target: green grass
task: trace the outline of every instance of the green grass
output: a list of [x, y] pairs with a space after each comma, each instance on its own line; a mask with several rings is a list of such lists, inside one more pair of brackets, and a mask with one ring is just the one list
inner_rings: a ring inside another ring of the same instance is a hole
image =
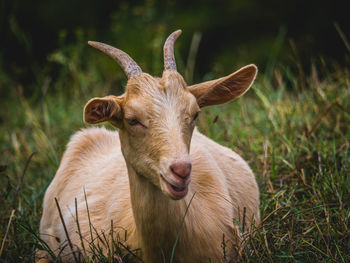
[[[261, 73], [254, 86], [245, 96], [230, 104], [203, 109], [197, 125], [202, 132], [216, 141], [235, 150], [248, 161], [258, 179], [261, 196], [261, 212], [263, 221], [254, 234], [245, 236], [246, 241], [239, 257], [242, 262], [350, 262], [350, 163], [349, 158], [350, 124], [350, 75], [348, 69], [338, 69], [324, 73], [321, 79], [314, 68], [311, 76], [300, 79], [292, 74], [288, 67], [280, 67], [265, 75]], [[44, 74], [38, 75], [38, 92], [29, 98], [24, 96], [25, 88], [9, 83], [9, 97], [1, 99], [0, 126], [0, 244], [4, 244], [0, 262], [32, 262], [34, 250], [41, 246], [35, 236], [38, 232], [43, 194], [48, 184], [53, 177], [70, 136], [84, 126], [82, 119], [82, 109], [89, 98], [114, 93], [120, 94], [121, 90], [114, 87], [126, 80], [118, 77], [110, 79], [102, 74], [97, 68], [98, 62], [83, 66], [73, 60], [82, 55], [82, 51], [67, 63], [59, 52], [50, 59], [61, 61], [61, 70], [54, 80]], [[14, 215], [7, 231], [10, 215], [14, 209]], [[109, 261], [113, 258], [109, 255], [99, 260]], [[120, 255], [121, 250], [115, 249], [113, 253]], [[114, 257], [114, 262], [119, 262], [120, 257]]]

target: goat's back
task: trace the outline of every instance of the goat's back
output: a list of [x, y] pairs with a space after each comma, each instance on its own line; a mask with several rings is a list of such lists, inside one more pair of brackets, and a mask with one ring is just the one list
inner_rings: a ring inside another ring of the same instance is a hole
[[[92, 227], [92, 237], [96, 237], [96, 231], [104, 231], [108, 238], [112, 219], [116, 226], [124, 226], [125, 229], [119, 229], [121, 234], [127, 231], [127, 238], [133, 243], [135, 225], [131, 208], [128, 176], [125, 162], [120, 149], [120, 143], [118, 133], [102, 128], [90, 128], [79, 131], [72, 137], [62, 158], [60, 166], [44, 197], [42, 218], [40, 224], [40, 231], [41, 237], [57, 255], [65, 244], [61, 242], [67, 239], [54, 199], [57, 198], [72, 243], [82, 249], [81, 240], [77, 230], [75, 202], [76, 197], [79, 223], [86, 249], [90, 250], [88, 244], [91, 240], [89, 217]], [[71, 250], [66, 246], [64, 254]], [[86, 206], [85, 195], [87, 202]]]

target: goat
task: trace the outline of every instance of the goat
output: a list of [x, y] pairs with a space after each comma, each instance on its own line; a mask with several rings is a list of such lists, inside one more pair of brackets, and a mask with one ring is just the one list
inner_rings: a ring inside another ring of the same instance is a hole
[[[189, 86], [177, 71], [174, 55], [174, 44], [182, 30], [177, 30], [168, 37], [164, 45], [164, 70], [161, 78], [153, 77], [143, 71], [127, 53], [103, 43], [89, 41], [89, 45], [107, 54], [119, 63], [128, 77], [125, 93], [120, 96], [109, 96], [90, 99], [84, 109], [84, 122], [94, 124], [107, 121], [119, 129], [119, 133], [102, 128], [86, 128], [73, 135], [62, 158], [60, 166], [45, 194], [40, 229], [41, 237], [56, 255], [60, 254], [64, 261], [73, 261], [73, 251], [86, 250], [89, 258], [89, 244], [100, 234], [105, 237], [106, 242], [99, 241], [107, 254], [107, 243], [116, 238], [132, 251], [139, 248], [141, 252], [134, 252], [145, 262], [168, 262], [183, 219], [183, 228], [177, 244], [174, 258], [176, 262], [219, 262], [223, 260], [223, 234], [229, 251], [240, 242], [240, 230], [234, 220], [242, 217], [245, 210], [246, 229], [260, 220], [258, 187], [254, 176], [249, 166], [238, 154], [206, 137], [195, 128], [195, 121], [202, 107], [226, 103], [242, 95], [250, 88], [257, 74], [256, 65], [248, 65], [225, 77]], [[50, 261], [50, 256], [39, 250], [37, 259]], [[69, 247], [66, 242], [68, 238], [65, 227], [69, 235]], [[189, 212], [184, 218], [187, 207]]]

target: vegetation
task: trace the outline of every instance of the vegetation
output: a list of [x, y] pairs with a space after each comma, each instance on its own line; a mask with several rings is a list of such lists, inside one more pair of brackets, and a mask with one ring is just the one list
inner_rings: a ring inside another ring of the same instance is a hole
[[[240, 257], [242, 262], [274, 262], [319, 260], [333, 262], [348, 262], [350, 258], [350, 222], [350, 165], [349, 161], [350, 117], [350, 73], [348, 69], [324, 67], [319, 69], [312, 67], [312, 74], [308, 77], [293, 74], [288, 67], [273, 67], [260, 74], [254, 86], [245, 96], [230, 104], [204, 109], [198, 120], [199, 129], [206, 135], [238, 152], [249, 162], [259, 182], [261, 197], [262, 224], [254, 231], [255, 235], [246, 235]], [[43, 194], [59, 165], [59, 161], [71, 134], [85, 126], [82, 121], [82, 108], [89, 98], [113, 93], [119, 95], [122, 91], [120, 83], [126, 81], [121, 72], [100, 54], [93, 59], [94, 63], [84, 64], [85, 48], [77, 46], [68, 50], [60, 50], [49, 57], [60, 64], [60, 70], [53, 84], [47, 75], [37, 93], [30, 97], [23, 96], [25, 87], [12, 84], [9, 96], [2, 104], [0, 134], [0, 179], [1, 207], [0, 212], [1, 262], [33, 261], [34, 250], [41, 245], [37, 238]], [[110, 67], [118, 73], [113, 77], [107, 76], [111, 71]], [[121, 258], [113, 257], [116, 262]]]
[[[259, 1], [248, 1], [229, 5], [221, 1], [209, 1], [205, 4], [187, 5], [188, 1], [163, 1], [148, 1], [144, 4], [131, 4], [127, 1], [118, 1], [112, 7], [95, 4], [93, 0], [79, 1], [75, 10], [65, 13], [67, 19], [60, 19], [70, 1], [59, 2], [59, 9], [43, 3], [26, 3], [15, 0], [3, 4], [0, 29], [4, 29], [4, 49], [0, 48], [0, 180], [0, 262], [33, 262], [35, 248], [46, 248], [37, 237], [44, 193], [55, 173], [70, 136], [83, 127], [82, 112], [85, 103], [94, 96], [121, 95], [126, 81], [124, 74], [113, 60], [87, 46], [86, 40], [105, 40], [128, 52], [148, 73], [160, 75], [163, 66], [161, 52], [163, 43], [170, 30], [168, 24], [184, 29], [184, 35], [177, 41], [176, 56], [178, 67], [189, 84], [219, 77], [232, 72], [240, 66], [253, 62], [257, 63], [260, 70], [259, 76], [251, 90], [241, 98], [229, 104], [203, 109], [197, 123], [200, 131], [221, 144], [231, 148], [248, 161], [258, 180], [261, 196], [262, 224], [245, 236], [237, 255], [241, 262], [350, 262], [350, 80], [349, 55], [344, 54], [350, 46], [346, 39], [348, 15], [345, 8], [322, 1], [296, 1], [303, 9], [293, 2], [282, 4], [274, 0], [262, 7]], [[122, 255], [120, 244], [116, 243], [110, 254], [103, 256], [92, 243], [96, 261], [130, 262], [138, 261], [136, 257]], [[79, 16], [75, 12], [83, 5], [90, 10]], [[332, 6], [342, 10], [338, 23], [333, 19], [338, 16]], [[295, 17], [299, 18], [303, 27], [294, 23]], [[223, 259], [228, 249], [223, 245]], [[234, 221], [243, 228], [245, 223]], [[313, 39], [309, 37], [318, 28]], [[258, 27], [264, 22], [266, 28]], [[17, 52], [8, 52], [13, 47]], [[199, 14], [194, 20], [193, 13]], [[48, 11], [36, 13], [40, 9]]]

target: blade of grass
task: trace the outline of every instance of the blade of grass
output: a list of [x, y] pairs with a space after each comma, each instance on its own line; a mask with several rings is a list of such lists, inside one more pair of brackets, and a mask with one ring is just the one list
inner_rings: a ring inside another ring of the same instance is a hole
[[78, 215], [77, 202], [77, 198], [75, 198], [75, 202], [76, 218], [76, 222], [78, 230], [78, 234], [81, 242], [82, 248], [84, 252], [84, 259], [86, 256], [86, 250], [84, 244], [82, 235], [80, 227]]
[[175, 250], [181, 234], [183, 227], [186, 215], [187, 215], [188, 211], [189, 208], [194, 197], [196, 193], [194, 193], [190, 200], [188, 206], [187, 204], [186, 210], [181, 223], [179, 231], [178, 231], [176, 239], [172, 250], [170, 262], [171, 263], [173, 262], [175, 254]]
[[86, 206], [88, 217], [89, 222], [89, 226], [90, 232], [91, 242], [93, 241], [92, 226], [91, 222], [89, 209], [87, 199], [85, 188], [84, 186], [84, 195]]
[[68, 233], [64, 219], [62, 213], [60, 206], [56, 197], [55, 196], [55, 200], [56, 204], [59, 214], [61, 221], [63, 225], [64, 230], [67, 238], [68, 243], [73, 255], [75, 262], [78, 263], [78, 258], [77, 260], [76, 255], [74, 251], [73, 246]]
[[0, 250], [0, 257], [1, 257], [5, 244], [9, 230], [11, 224], [14, 217], [15, 211], [15, 209], [13, 209], [10, 216], [6, 230], [4, 237], [2, 241], [2, 242]]

